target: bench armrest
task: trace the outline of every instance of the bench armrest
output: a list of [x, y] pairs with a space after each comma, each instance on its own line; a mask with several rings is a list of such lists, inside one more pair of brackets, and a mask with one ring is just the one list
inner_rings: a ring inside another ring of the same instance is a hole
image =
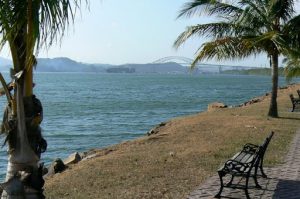
[[249, 168], [252, 165], [248, 163], [244, 163], [234, 160], [227, 160], [222, 169], [224, 171], [229, 173], [232, 172], [239, 173], [243, 173], [247, 172]]
[[254, 153], [258, 150], [259, 146], [260, 145], [256, 145], [249, 143], [245, 144], [243, 147], [243, 151], [246, 152]]
[[250, 143], [248, 143], [244, 145], [244, 147], [248, 147], [257, 148], [260, 146], [258, 145], [257, 145]]

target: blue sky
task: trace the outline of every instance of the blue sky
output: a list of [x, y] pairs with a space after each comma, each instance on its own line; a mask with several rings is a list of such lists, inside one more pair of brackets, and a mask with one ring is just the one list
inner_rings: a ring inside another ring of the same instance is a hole
[[177, 51], [172, 47], [174, 41], [181, 31], [182, 32], [188, 24], [198, 23], [199, 20], [176, 20], [177, 15], [180, 8], [185, 1], [183, 0], [92, 0], [90, 6], [90, 10], [83, 9], [81, 16], [77, 18], [74, 28], [69, 30], [60, 47], [55, 45], [47, 52], [41, 52], [39, 57], [49, 57], [66, 56], [79, 61], [94, 63], [108, 63], [112, 64], [133, 63], [148, 63], [160, 58], [173, 55], [192, 57], [197, 46], [191, 42]]
[[[82, 9], [81, 15], [77, 15], [75, 23], [68, 31], [63, 39], [61, 44], [53, 45], [48, 51], [44, 50], [40, 50], [39, 57], [46, 57], [50, 58], [57, 57], [68, 57], [77, 61], [89, 63], [104, 63], [113, 64], [136, 63], [149, 63], [163, 57], [172, 56], [181, 56], [193, 58], [195, 53], [198, 48], [205, 40], [202, 38], [195, 38], [189, 41], [182, 47], [176, 50], [172, 47], [173, 43], [179, 34], [189, 25], [208, 22], [210, 18], [202, 17], [196, 17], [189, 19], [184, 18], [176, 19], [179, 11], [182, 5], [189, 0], [90, 0], [90, 9]], [[266, 55], [256, 57], [252, 57], [248, 59], [242, 60], [216, 62], [215, 60], [205, 61], [205, 63], [211, 63], [235, 65], [255, 66], [259, 67], [268, 66], [268, 61]], [[2, 52], [0, 56], [7, 57], [8, 53]]]

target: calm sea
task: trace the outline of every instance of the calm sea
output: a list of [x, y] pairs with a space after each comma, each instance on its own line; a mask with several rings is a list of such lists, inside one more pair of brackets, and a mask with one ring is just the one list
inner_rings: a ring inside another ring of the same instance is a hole
[[[94, 148], [98, 148], [143, 136], [150, 129], [157, 124], [175, 117], [195, 113], [206, 110], [208, 102], [219, 101], [229, 105], [236, 105], [244, 102], [255, 96], [262, 95], [271, 90], [271, 78], [263, 76], [241, 76], [219, 75], [173, 75], [147, 74], [143, 75], [133, 74], [100, 74], [78, 73], [39, 73], [35, 75], [35, 85], [34, 92], [42, 102], [44, 109], [43, 133], [48, 143], [48, 149], [42, 156], [42, 161], [48, 163], [57, 157], [64, 158], [76, 151], [82, 152]], [[3, 178], [6, 171], [6, 147], [2, 147], [0, 153], [0, 178]], [[0, 103], [0, 110], [3, 110], [6, 98], [1, 96]], [[284, 79], [280, 79], [280, 86], [285, 84]], [[3, 143], [3, 137], [0, 141]], [[0, 117], [2, 118], [2, 111]]]

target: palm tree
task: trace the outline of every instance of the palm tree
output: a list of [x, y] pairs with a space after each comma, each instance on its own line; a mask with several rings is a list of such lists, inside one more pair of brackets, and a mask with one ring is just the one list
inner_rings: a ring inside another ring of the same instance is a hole
[[268, 116], [274, 117], [278, 117], [277, 102], [278, 78], [278, 60], [279, 56], [288, 54], [291, 49], [299, 49], [300, 23], [300, 16], [294, 16], [294, 0], [240, 0], [236, 1], [208, 0], [194, 0], [185, 4], [178, 17], [188, 17], [205, 14], [215, 17], [214, 20], [219, 20], [216, 22], [195, 25], [187, 27], [185, 31], [179, 35], [173, 46], [177, 48], [193, 36], [206, 36], [212, 40], [203, 44], [196, 53], [196, 56], [192, 64], [192, 68], [200, 61], [207, 59], [214, 59], [218, 60], [229, 59], [241, 59], [253, 55], [257, 55], [261, 53], [266, 53], [270, 61], [270, 65], [272, 69], [272, 90], [271, 101], [268, 113]]
[[[69, 24], [74, 21], [75, 14], [81, 4], [81, 0], [28, 0], [22, 1], [2, 0], [0, 3], [0, 42], [1, 46], [7, 43], [10, 49], [13, 62], [12, 76], [14, 80], [13, 84], [10, 84], [13, 90], [12, 96], [5, 84], [3, 85], [6, 91], [8, 102], [4, 115], [1, 132], [7, 135], [6, 140], [8, 144], [8, 164], [6, 178], [6, 182], [0, 187], [4, 188], [2, 198], [10, 198], [18, 196], [18, 198], [43, 198], [42, 188], [44, 182], [42, 178], [42, 166], [39, 164], [40, 154], [45, 151], [47, 146], [46, 141], [42, 138], [41, 131], [39, 126], [42, 120], [42, 107], [40, 102], [33, 94], [33, 68], [36, 63], [35, 54], [43, 47], [49, 48], [52, 43], [60, 40]], [[87, 4], [87, 0], [83, 1]]]

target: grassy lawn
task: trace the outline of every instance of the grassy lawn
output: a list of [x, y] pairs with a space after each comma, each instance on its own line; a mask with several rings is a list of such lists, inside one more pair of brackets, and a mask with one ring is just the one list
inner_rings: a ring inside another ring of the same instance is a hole
[[268, 96], [263, 97], [261, 102], [246, 106], [235, 108], [220, 109], [210, 112], [205, 112], [194, 115], [173, 119], [167, 122], [166, 126], [162, 127], [158, 134], [147, 136], [131, 141], [126, 142], [103, 149], [96, 150], [97, 157], [89, 160], [80, 162], [61, 174], [57, 174], [46, 181], [45, 192], [47, 198], [83, 198], [181, 198], [185, 197], [206, 179], [215, 174], [218, 167], [228, 158], [241, 149], [244, 144], [249, 142], [258, 144], [262, 143], [264, 139], [271, 131], [275, 132], [265, 157], [265, 166], [275, 166], [281, 163], [296, 130], [300, 128], [300, 112], [290, 112], [291, 104], [288, 94], [293, 93], [296, 97], [296, 89], [300, 89], [300, 85], [294, 85], [279, 91], [278, 104], [280, 117], [275, 119], [266, 117], [270, 100]]

